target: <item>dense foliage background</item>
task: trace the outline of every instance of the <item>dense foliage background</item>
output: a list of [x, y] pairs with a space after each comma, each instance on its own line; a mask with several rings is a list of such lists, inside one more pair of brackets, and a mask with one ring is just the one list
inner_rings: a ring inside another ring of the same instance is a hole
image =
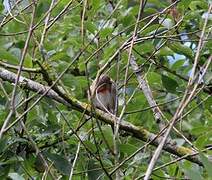
[[[0, 140], [0, 179], [92, 179], [143, 179], [158, 144], [148, 144], [149, 138], [145, 133], [149, 132], [159, 135], [160, 130], [158, 121], [162, 121], [167, 124], [167, 121], [177, 121], [169, 136], [177, 143], [171, 146], [172, 151], [166, 149], [161, 152], [151, 176], [154, 179], [212, 179], [211, 145], [212, 141], [212, 88], [211, 83], [212, 73], [211, 69], [212, 35], [212, 2], [205, 0], [145, 0], [141, 1], [115, 0], [16, 0], [2, 0], [0, 6], [0, 125], [1, 129]], [[115, 137], [108, 123], [112, 122], [113, 118], [100, 112], [92, 113], [89, 119], [90, 108], [86, 112], [87, 95], [86, 91], [98, 73], [107, 73], [115, 81], [118, 87], [119, 107], [118, 116], [122, 123], [126, 121], [134, 125], [132, 131], [120, 126], [121, 132]], [[65, 103], [49, 96], [45, 93], [29, 87], [30, 83], [34, 82], [51, 87]], [[177, 159], [182, 155], [197, 153], [198, 164], [191, 160]], [[20, 75], [32, 80], [32, 82], [25, 81], [21, 82]], [[134, 135], [135, 127], [145, 134]], [[132, 58], [137, 64], [137, 71], [132, 68]], [[159, 120], [156, 117], [155, 108], [160, 110]], [[15, 79], [10, 78], [11, 72], [15, 73]], [[142, 85], [140, 77], [147, 83]], [[147, 101], [149, 92], [151, 98]], [[147, 86], [147, 93], [143, 91]], [[178, 146], [183, 150], [179, 152]], [[118, 153], [113, 153], [114, 148]], [[156, 106], [151, 107], [156, 102]]]

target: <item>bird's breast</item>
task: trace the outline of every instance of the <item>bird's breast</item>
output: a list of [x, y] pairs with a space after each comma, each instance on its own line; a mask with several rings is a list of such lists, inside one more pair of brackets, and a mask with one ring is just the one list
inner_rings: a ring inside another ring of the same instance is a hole
[[108, 93], [109, 92], [110, 94], [111, 88], [106, 86], [101, 86], [103, 87], [99, 87], [97, 90], [97, 93], [102, 93], [100, 94]]

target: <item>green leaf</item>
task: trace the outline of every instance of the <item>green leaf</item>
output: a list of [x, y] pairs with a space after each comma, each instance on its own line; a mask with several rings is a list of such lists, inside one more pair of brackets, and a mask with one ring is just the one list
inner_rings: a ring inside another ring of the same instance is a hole
[[109, 28], [105, 28], [100, 31], [100, 36], [101, 38], [105, 38], [113, 32], [113, 29], [108, 27]]
[[22, 40], [17, 42], [16, 41], [15, 46], [16, 48], [23, 49], [25, 44], [25, 41]]
[[17, 64], [19, 61], [15, 56], [8, 51], [2, 48], [0, 48], [0, 60], [8, 60], [6, 61], [10, 62], [14, 64]]
[[201, 1], [203, 0], [199, 1], [192, 1], [189, 6], [191, 10], [195, 11], [196, 10], [200, 8], [205, 9], [205, 10], [208, 9], [208, 5], [206, 1]]
[[53, 162], [55, 166], [61, 173], [65, 175], [69, 175], [70, 169], [71, 169], [71, 165], [65, 158], [60, 155], [46, 152], [45, 155]]
[[[127, 108], [127, 112], [130, 111], [132, 111], [143, 108], [146, 102], [146, 100], [144, 94], [140, 92], [136, 92], [134, 95], [134, 97], [130, 103], [128, 104]], [[140, 121], [140, 119], [137, 119], [137, 121]], [[132, 89], [132, 93], [133, 91], [135, 89]], [[133, 95], [131, 94], [133, 93], [129, 94], [129, 95]]]
[[154, 49], [154, 47], [152, 43], [150, 42], [145, 42], [147, 43], [142, 43], [142, 45], [141, 46], [137, 46], [136, 49], [139, 53], [140, 51], [140, 54], [145, 54], [153, 51]]
[[[157, 30], [160, 25], [158, 24], [155, 24], [151, 25], [144, 29], [141, 33], [143, 35], [147, 35], [151, 34], [155, 32], [155, 30]], [[163, 27], [163, 29], [164, 29], [164, 28]]]
[[113, 135], [112, 128], [110, 126], [106, 125], [102, 126], [101, 127], [101, 131], [102, 131], [101, 133], [98, 127], [95, 131], [96, 138], [97, 137], [100, 139], [104, 138], [102, 136], [103, 133], [105, 140], [106, 140], [108, 145], [111, 146], [112, 149], [113, 143]]
[[32, 58], [28, 53], [27, 53], [25, 57], [24, 64], [25, 67], [29, 67], [29, 68], [33, 67]]
[[66, 52], [58, 52], [54, 54], [49, 58], [51, 61], [59, 61], [59, 60], [68, 62], [69, 60], [70, 62], [70, 57], [68, 56]]
[[205, 46], [208, 48], [210, 54], [212, 54], [212, 41], [207, 41], [209, 42], [206, 42]]
[[112, 146], [113, 144], [113, 136], [112, 127], [111, 127], [107, 125], [105, 127], [104, 125], [102, 129], [102, 133], [103, 133], [106, 140], [109, 145]]
[[21, 157], [17, 156], [16, 157], [12, 157], [7, 160], [3, 162], [4, 161], [0, 162], [0, 166], [5, 165], [12, 164], [20, 162], [23, 162], [25, 160]]
[[205, 108], [211, 112], [212, 114], [212, 96], [208, 98], [205, 102]]
[[85, 27], [86, 27], [88, 31], [94, 34], [95, 34], [95, 32], [97, 29], [95, 25], [95, 24], [90, 21], [89, 21], [85, 23]]
[[206, 127], [199, 126], [197, 127], [195, 127], [191, 130], [192, 134], [197, 135], [195, 136], [199, 136], [204, 132], [205, 128]]
[[134, 20], [134, 16], [130, 15], [126, 15], [128, 16], [124, 16], [121, 21], [121, 23], [122, 23], [124, 27], [128, 27], [129, 26], [133, 23], [135, 19]]
[[84, 143], [88, 149], [92, 152], [96, 152], [97, 150], [95, 145], [91, 142], [87, 140], [85, 141], [84, 142]]
[[41, 16], [43, 13], [47, 12], [49, 8], [50, 2], [51, 1], [47, 0], [44, 2], [40, 1], [36, 9], [36, 16], [37, 18]]
[[185, 61], [184, 59], [179, 59], [181, 60], [177, 60], [171, 67], [171, 69], [176, 70], [177, 70], [184, 65]]
[[175, 53], [168, 47], [166, 46], [162, 48], [156, 53], [156, 55], [163, 56], [171, 56]]
[[179, 2], [178, 5], [178, 9], [183, 12], [187, 10], [189, 5], [190, 4], [192, 0], [183, 0]]
[[192, 59], [193, 57], [193, 52], [190, 48], [186, 46], [181, 44], [182, 43], [176, 42], [172, 43], [170, 43], [169, 46], [170, 50], [171, 49], [176, 53], [184, 55], [189, 58]]
[[192, 1], [193, 0], [181, 0], [179, 3], [180, 8], [182, 6], [184, 6], [184, 9], [187, 9], [189, 5]]
[[133, 145], [129, 144], [121, 144], [119, 145], [120, 149], [120, 152], [125, 153], [128, 155], [130, 155], [136, 151], [137, 149], [137, 147]]
[[176, 87], [177, 89], [178, 85], [177, 81], [176, 81], [173, 79], [165, 75], [162, 75], [162, 81], [163, 85], [166, 89], [167, 91], [171, 93], [175, 93], [176, 91]]
[[200, 157], [208, 174], [208, 175], [210, 178], [211, 180], [212, 176], [212, 170], [211, 172], [212, 168], [212, 162], [208, 160], [208, 159], [204, 154], [200, 153]]
[[152, 85], [153, 85], [157, 86], [161, 84], [161, 78], [159, 74], [155, 72], [149, 72], [147, 75], [148, 82]]
[[206, 135], [202, 135], [198, 136], [198, 137], [195, 143], [198, 148], [203, 148], [205, 145], [207, 141], [208, 140], [206, 136], [208, 135], [204, 136]]
[[88, 175], [88, 180], [95, 180], [100, 179], [102, 178], [98, 178], [102, 175], [103, 171], [101, 167], [100, 167], [99, 163], [91, 159], [90, 161], [89, 159], [87, 171]]
[[4, 152], [7, 147], [7, 141], [9, 141], [5, 138], [1, 138], [0, 141], [0, 145], [1, 149], [0, 147], [0, 153]]
[[94, 10], [98, 10], [99, 9], [101, 4], [100, 5], [101, 1], [99, 0], [92, 0], [91, 3], [92, 1], [92, 5], [94, 9]]
[[4, 7], [2, 3], [0, 3], [0, 13], [2, 13], [2, 12], [4, 8]]
[[201, 177], [200, 171], [199, 171], [192, 169], [189, 169], [185, 170], [186, 177], [187, 176], [192, 180], [203, 180], [202, 175]]
[[10, 166], [8, 165], [4, 166], [0, 166], [0, 179], [8, 179], [8, 174], [10, 170]]

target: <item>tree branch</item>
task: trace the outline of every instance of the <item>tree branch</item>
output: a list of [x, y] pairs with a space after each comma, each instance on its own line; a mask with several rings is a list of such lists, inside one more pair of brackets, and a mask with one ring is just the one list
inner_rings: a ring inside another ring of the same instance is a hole
[[[125, 131], [130, 134], [134, 137], [141, 140], [145, 142], [154, 140], [151, 143], [151, 145], [158, 146], [161, 140], [161, 138], [156, 138], [156, 135], [150, 132], [142, 127], [135, 126], [129, 122], [123, 121], [120, 124], [120, 129]], [[69, 97], [69, 103], [58, 95], [56, 92], [50, 89], [46, 94], [45, 96], [55, 100], [56, 101], [74, 109], [75, 110], [82, 112], [84, 112], [88, 115], [92, 115], [91, 106], [85, 103], [83, 103], [72, 97]], [[19, 85], [24, 88], [28, 89], [35, 92], [39, 92], [39, 94], [43, 94], [50, 88], [47, 86], [45, 86], [37, 82], [31, 80], [22, 76], [20, 76]], [[187, 148], [182, 146], [178, 146], [171, 144], [165, 144], [163, 148], [166, 151], [170, 153], [179, 157], [181, 157], [185, 155], [192, 155], [193, 151], [189, 148]], [[103, 112], [100, 110], [96, 110], [95, 118], [98, 118], [99, 120], [104, 122], [108, 124], [114, 125], [114, 121], [115, 119], [113, 116]], [[9, 82], [14, 83], [17, 75], [14, 73], [2, 68], [0, 68], [0, 77], [4, 80]], [[186, 159], [197, 164], [202, 166], [202, 163], [197, 156], [188, 156]]]

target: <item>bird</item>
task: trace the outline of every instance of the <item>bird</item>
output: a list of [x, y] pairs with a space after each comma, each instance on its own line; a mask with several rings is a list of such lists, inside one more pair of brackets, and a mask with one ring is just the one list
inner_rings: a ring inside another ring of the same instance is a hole
[[91, 101], [94, 107], [108, 113], [115, 115], [116, 111], [117, 101], [117, 94], [116, 85], [114, 82], [108, 75], [104, 74], [105, 75], [101, 75], [97, 80], [92, 83], [90, 87], [90, 91], [88, 93], [89, 100]]

